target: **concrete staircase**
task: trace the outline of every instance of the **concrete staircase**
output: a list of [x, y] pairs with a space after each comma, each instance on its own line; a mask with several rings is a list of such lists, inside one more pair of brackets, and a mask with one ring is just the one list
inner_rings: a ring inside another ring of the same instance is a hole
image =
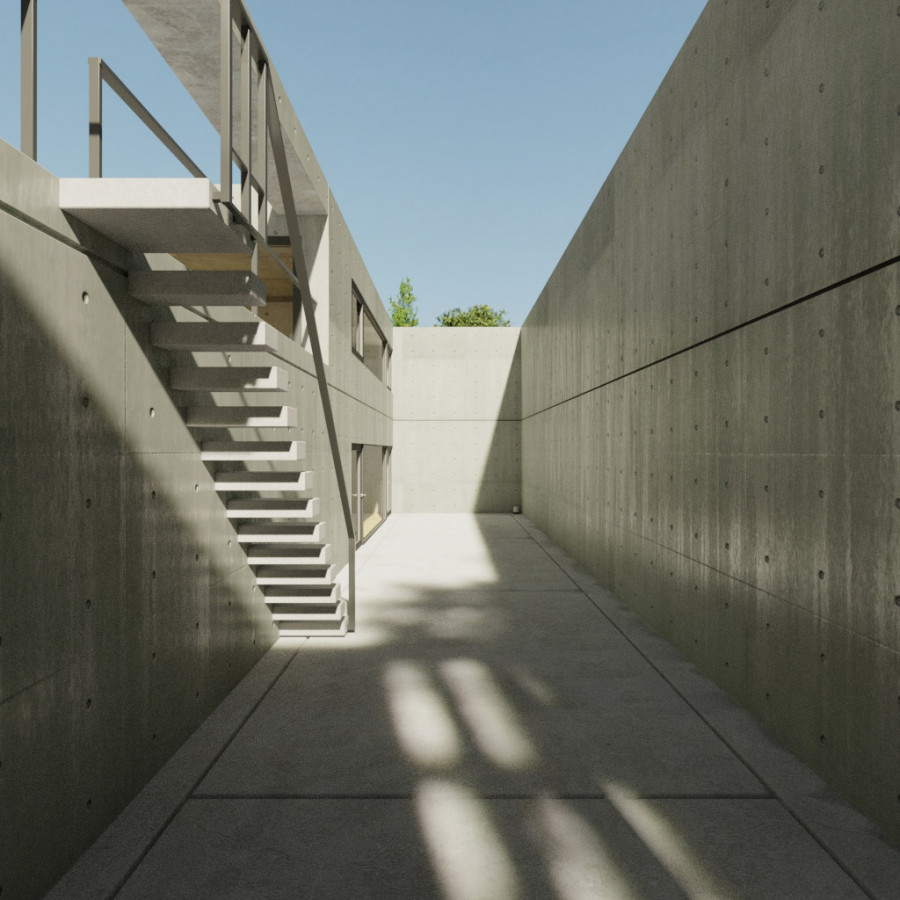
[[[348, 625], [347, 608], [334, 577], [330, 545], [321, 542], [324, 526], [318, 521], [319, 499], [307, 495], [313, 486], [313, 472], [297, 467], [283, 469], [279, 466], [304, 460], [305, 442], [294, 440], [263, 440], [253, 433], [254, 428], [291, 428], [297, 424], [297, 409], [286, 405], [225, 406], [191, 404], [185, 406], [185, 422], [197, 436], [201, 458], [214, 472], [215, 486], [223, 500], [225, 516], [235, 524], [237, 536], [282, 636], [345, 635]], [[133, 272], [129, 277], [129, 291], [134, 298], [152, 306], [264, 306], [266, 285], [252, 272]], [[226, 352], [230, 354], [276, 352], [278, 334], [265, 322], [203, 322], [158, 322], [151, 324], [151, 344], [158, 349], [175, 352]], [[258, 392], [285, 392], [290, 384], [287, 371], [277, 366], [232, 366], [171, 367], [169, 389], [176, 395]], [[260, 463], [278, 464], [279, 468], [265, 471], [232, 468], [235, 464], [252, 465]], [[203, 439], [212, 430], [216, 430], [215, 439]], [[222, 439], [221, 431], [229, 431], [229, 439]]]

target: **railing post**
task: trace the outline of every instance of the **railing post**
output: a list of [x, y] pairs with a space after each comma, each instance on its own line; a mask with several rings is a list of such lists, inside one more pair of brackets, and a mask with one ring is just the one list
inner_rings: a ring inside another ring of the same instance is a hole
[[21, 0], [21, 83], [20, 87], [21, 99], [21, 151], [35, 161], [37, 154], [37, 0]]
[[93, 178], [102, 177], [102, 63], [101, 58], [91, 57], [89, 61], [89, 175]]
[[221, 154], [220, 156], [221, 166], [220, 200], [224, 203], [232, 203], [231, 169], [232, 165], [232, 35], [232, 0], [220, 0], [221, 5], [220, 38], [220, 115]]

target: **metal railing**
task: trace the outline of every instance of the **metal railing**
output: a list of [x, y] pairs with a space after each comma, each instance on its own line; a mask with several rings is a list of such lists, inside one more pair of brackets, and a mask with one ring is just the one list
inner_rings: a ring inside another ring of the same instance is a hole
[[104, 81], [114, 91], [149, 129], [184, 166], [194, 177], [205, 178], [205, 174], [191, 159], [171, 136], [101, 58], [91, 57], [89, 63], [89, 177], [102, 177], [102, 149], [103, 129], [102, 106], [102, 88]]

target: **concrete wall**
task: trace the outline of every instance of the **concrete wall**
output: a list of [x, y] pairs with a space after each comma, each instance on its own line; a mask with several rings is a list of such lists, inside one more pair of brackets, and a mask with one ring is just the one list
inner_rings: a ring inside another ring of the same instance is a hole
[[[276, 630], [181, 412], [167, 389], [167, 365], [225, 364], [224, 354], [167, 354], [149, 347], [150, 320], [204, 318], [202, 311], [145, 308], [127, 296], [126, 272], [134, 267], [175, 263], [137, 257], [60, 213], [56, 178], [0, 141], [0, 452], [0, 794], [0, 889], [6, 897], [40, 897], [182, 743], [273, 642]], [[332, 275], [328, 296], [318, 298], [329, 311], [332, 395], [348, 481], [351, 443], [366, 439], [390, 443], [390, 394], [349, 351], [350, 278], [365, 284], [368, 277], [333, 199], [328, 222]], [[230, 402], [285, 402], [298, 407], [298, 424], [290, 436], [307, 442], [306, 468], [312, 468], [336, 565], [346, 566], [348, 550], [311, 356], [284, 337], [277, 360], [291, 375], [291, 394], [232, 396]], [[253, 429], [252, 438], [284, 438], [285, 430]], [[372, 288], [366, 298], [382, 321], [387, 316]], [[241, 309], [216, 313], [221, 319], [248, 318], [251, 313]], [[271, 357], [247, 354], [241, 364], [271, 364]]]
[[518, 328], [416, 328], [396, 328], [393, 365], [394, 405], [393, 504], [394, 511], [425, 512], [508, 512], [521, 502], [521, 449], [520, 444], [521, 382]]
[[710, 2], [523, 326], [523, 511], [754, 714], [774, 734], [900, 841], [900, 459], [900, 288], [898, 284], [900, 148], [896, 63], [900, 24], [896, 3]]

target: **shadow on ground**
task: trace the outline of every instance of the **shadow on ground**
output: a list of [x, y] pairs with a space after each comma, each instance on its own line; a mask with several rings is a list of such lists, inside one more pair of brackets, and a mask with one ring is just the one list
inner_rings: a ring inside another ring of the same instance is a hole
[[527, 522], [516, 516], [392, 516], [360, 555], [358, 632], [344, 640], [281, 641], [271, 653], [283, 657], [279, 670], [124, 885], [119, 897], [443, 897], [447, 898], [730, 897], [869, 897], [584, 591]]

